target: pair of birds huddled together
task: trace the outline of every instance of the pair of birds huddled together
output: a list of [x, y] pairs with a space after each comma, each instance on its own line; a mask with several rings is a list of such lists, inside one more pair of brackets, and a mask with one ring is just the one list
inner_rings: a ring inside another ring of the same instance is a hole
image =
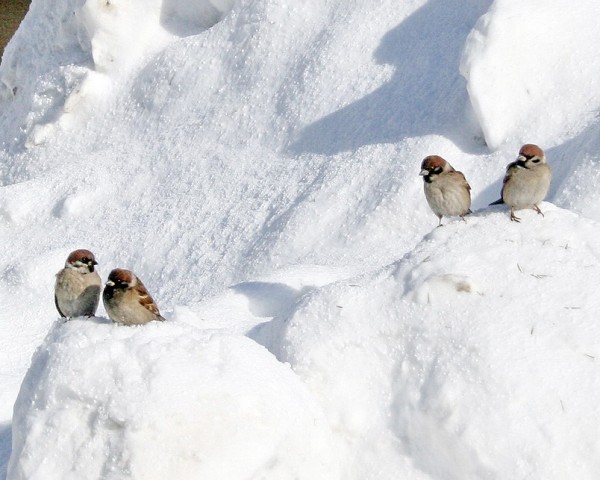
[[[521, 147], [516, 161], [510, 163], [507, 167], [501, 192], [501, 198], [489, 205], [505, 204], [509, 206], [511, 221], [521, 222], [515, 214], [515, 210], [531, 208], [543, 216], [538, 204], [543, 201], [549, 189], [552, 175], [551, 168], [546, 162], [545, 154], [539, 146], [532, 144], [526, 144]], [[423, 175], [425, 196], [431, 209], [438, 217], [440, 227], [443, 216], [458, 216], [463, 217], [471, 212], [470, 186], [461, 172], [455, 170], [446, 160], [438, 155], [427, 156], [422, 162], [420, 175]]]
[[[99, 275], [95, 268], [98, 264], [93, 253], [85, 249], [79, 249], [70, 253], [65, 263], [65, 267], [56, 274], [55, 293], [55, 304], [60, 316], [69, 318], [84, 316], [94, 316], [98, 307], [102, 283]], [[141, 280], [128, 270], [118, 268], [111, 271], [103, 291], [103, 301], [107, 314], [113, 322], [126, 325], [138, 325], [145, 324], [153, 320], [165, 320], [160, 314], [159, 310]]]

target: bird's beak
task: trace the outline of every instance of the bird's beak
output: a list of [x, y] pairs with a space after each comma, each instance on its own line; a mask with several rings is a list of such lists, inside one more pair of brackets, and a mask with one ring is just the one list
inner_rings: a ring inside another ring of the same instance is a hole
[[420, 171], [419, 175], [421, 176], [425, 176], [429, 174], [429, 171], [425, 169], [424, 169]]
[[94, 265], [98, 265], [98, 262], [96, 260], [92, 260], [92, 264]]
[[114, 287], [115, 285], [115, 283], [114, 282], [109, 280], [110, 281], [107, 281], [105, 285], [107, 286]]

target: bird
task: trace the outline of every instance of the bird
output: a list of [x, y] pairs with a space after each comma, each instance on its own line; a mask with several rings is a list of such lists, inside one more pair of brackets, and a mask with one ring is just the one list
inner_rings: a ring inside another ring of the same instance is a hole
[[544, 215], [539, 206], [546, 196], [549, 189], [552, 177], [552, 171], [546, 160], [543, 150], [535, 144], [525, 144], [520, 149], [516, 161], [512, 162], [507, 166], [500, 199], [489, 205], [495, 205], [504, 203], [510, 207], [510, 217], [511, 221], [521, 222], [520, 218], [515, 215], [514, 211], [528, 208], [532, 208], [543, 217]]
[[125, 269], [115, 268], [110, 273], [103, 292], [103, 302], [107, 313], [109, 317], [113, 322], [126, 325], [142, 325], [154, 320], [162, 321], [166, 320], [160, 314], [159, 310], [143, 283], [134, 273]]
[[455, 170], [443, 157], [436, 155], [430, 155], [423, 159], [421, 166], [421, 170], [419, 175], [423, 176], [425, 197], [432, 211], [439, 219], [438, 227], [442, 225], [442, 216], [459, 216], [464, 219], [465, 216], [471, 213], [470, 207], [471, 205], [470, 186], [462, 173]]
[[98, 264], [93, 253], [86, 249], [79, 249], [71, 252], [67, 258], [64, 268], [56, 274], [55, 289], [55, 305], [61, 317], [69, 318], [83, 316], [94, 316], [98, 307], [102, 283], [99, 275], [95, 268]]

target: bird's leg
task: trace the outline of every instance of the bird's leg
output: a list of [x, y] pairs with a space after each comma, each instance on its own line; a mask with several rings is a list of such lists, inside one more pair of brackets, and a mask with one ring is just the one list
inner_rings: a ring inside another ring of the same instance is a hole
[[541, 211], [537, 205], [533, 205], [533, 209], [539, 214], [543, 216], [541, 217], [544, 217], [544, 215], [542, 211]]
[[442, 224], [442, 218], [444, 217], [440, 216], [439, 217], [439, 222], [437, 228], [444, 226]]
[[521, 220], [521, 219], [515, 216], [513, 208], [511, 208], [510, 213], [510, 219], [511, 221], [520, 222]]

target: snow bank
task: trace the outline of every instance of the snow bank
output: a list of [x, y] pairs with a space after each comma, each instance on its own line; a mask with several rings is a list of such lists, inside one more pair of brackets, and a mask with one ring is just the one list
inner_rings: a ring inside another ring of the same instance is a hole
[[599, 426], [594, 414], [600, 398], [600, 380], [597, 374], [600, 331], [595, 312], [600, 308], [600, 299], [575, 279], [585, 276], [585, 285], [597, 285], [600, 279], [599, 225], [544, 203], [545, 219], [531, 211], [523, 211], [523, 224], [510, 223], [505, 209], [484, 211], [430, 232], [405, 258], [390, 266], [355, 279], [338, 282], [306, 295], [294, 311], [260, 327], [252, 335], [271, 349], [282, 362], [289, 362], [323, 406], [332, 428], [341, 435], [350, 453], [345, 478], [441, 478], [445, 479], [490, 478], [595, 478], [600, 467]]
[[[595, 2], [543, 4], [539, 2], [427, 0], [365, 2], [360, 0], [227, 0], [35, 1], [0, 65], [0, 329], [0, 478], [10, 441], [10, 410], [32, 353], [51, 329], [25, 379], [15, 414], [12, 476], [93, 476], [97, 474], [152, 477], [159, 447], [167, 467], [210, 475], [223, 467], [233, 477], [265, 478], [330, 476], [347, 479], [380, 478], [594, 478], [598, 469], [595, 367], [597, 347], [598, 227], [595, 223], [544, 203], [545, 219], [526, 211], [522, 225], [512, 224], [504, 209], [480, 211], [468, 219], [430, 232], [437, 221], [426, 205], [417, 168], [425, 155], [441, 154], [468, 177], [475, 211], [498, 197], [506, 164], [514, 159], [521, 140], [542, 145], [555, 172], [549, 200], [598, 221], [599, 123], [588, 114], [599, 106], [595, 86], [597, 29], [588, 24], [599, 12]], [[113, 267], [127, 267], [141, 276], [166, 316], [177, 321], [140, 330], [120, 329], [99, 320], [54, 325], [53, 276], [70, 250], [84, 246], [96, 252], [104, 278]], [[248, 332], [294, 370], [242, 336]], [[537, 75], [521, 75], [534, 61]]]
[[555, 200], [557, 204], [577, 212], [586, 217], [600, 221], [600, 211], [597, 207], [600, 203], [600, 159], [600, 122], [596, 122], [576, 136], [551, 152], [555, 160], [555, 174], [557, 178], [554, 182]]
[[[13, 450], [8, 478], [162, 478], [175, 472], [177, 478], [373, 478], [450, 479], [481, 478], [594, 478], [600, 466], [599, 423], [588, 419], [600, 399], [600, 381], [597, 375], [600, 300], [584, 287], [600, 283], [599, 225], [544, 202], [544, 217], [522, 210], [522, 224], [511, 223], [505, 207], [486, 210], [432, 231], [406, 256], [390, 266], [349, 279], [320, 267], [284, 271], [278, 281], [245, 283], [198, 308], [207, 319], [204, 332], [182, 322], [199, 323], [192, 310], [178, 309], [177, 320], [134, 328], [119, 327], [99, 318], [56, 323], [35, 355], [15, 405]], [[250, 337], [265, 345], [285, 366], [247, 338], [224, 334], [245, 324]], [[221, 313], [236, 319], [231, 326]]]
[[112, 106], [111, 98], [122, 85], [129, 82], [133, 74], [156, 54], [177, 38], [198, 33], [217, 23], [232, 8], [233, 0], [196, 0], [192, 2], [173, 0], [137, 0], [125, 2], [110, 0], [66, 0], [50, 5], [34, 0], [21, 26], [5, 50], [0, 68], [0, 101], [6, 102], [9, 114], [3, 116], [2, 128], [8, 131], [4, 138], [12, 148], [39, 144], [54, 136], [56, 127], [70, 128], [88, 121], [91, 116]]
[[12, 479], [118, 479], [133, 478], [156, 479], [238, 478], [336, 479], [336, 456], [328, 426], [318, 406], [288, 367], [280, 364], [264, 349], [244, 337], [213, 335], [172, 321], [150, 324], [142, 328], [122, 328], [99, 318], [56, 323], [34, 356], [16, 402], [13, 423], [13, 449], [8, 476]]
[[550, 4], [543, 0], [523, 2], [516, 0], [496, 0], [489, 10], [479, 21], [466, 43], [460, 70], [466, 78], [470, 99], [489, 147], [495, 150], [505, 143], [521, 144], [533, 141], [547, 147], [555, 146], [595, 121], [600, 103], [600, 90], [598, 82], [600, 75], [600, 63], [596, 47], [600, 42], [600, 34], [595, 20], [600, 12], [600, 6], [593, 0], [584, 0], [574, 3], [568, 0], [555, 1]]

